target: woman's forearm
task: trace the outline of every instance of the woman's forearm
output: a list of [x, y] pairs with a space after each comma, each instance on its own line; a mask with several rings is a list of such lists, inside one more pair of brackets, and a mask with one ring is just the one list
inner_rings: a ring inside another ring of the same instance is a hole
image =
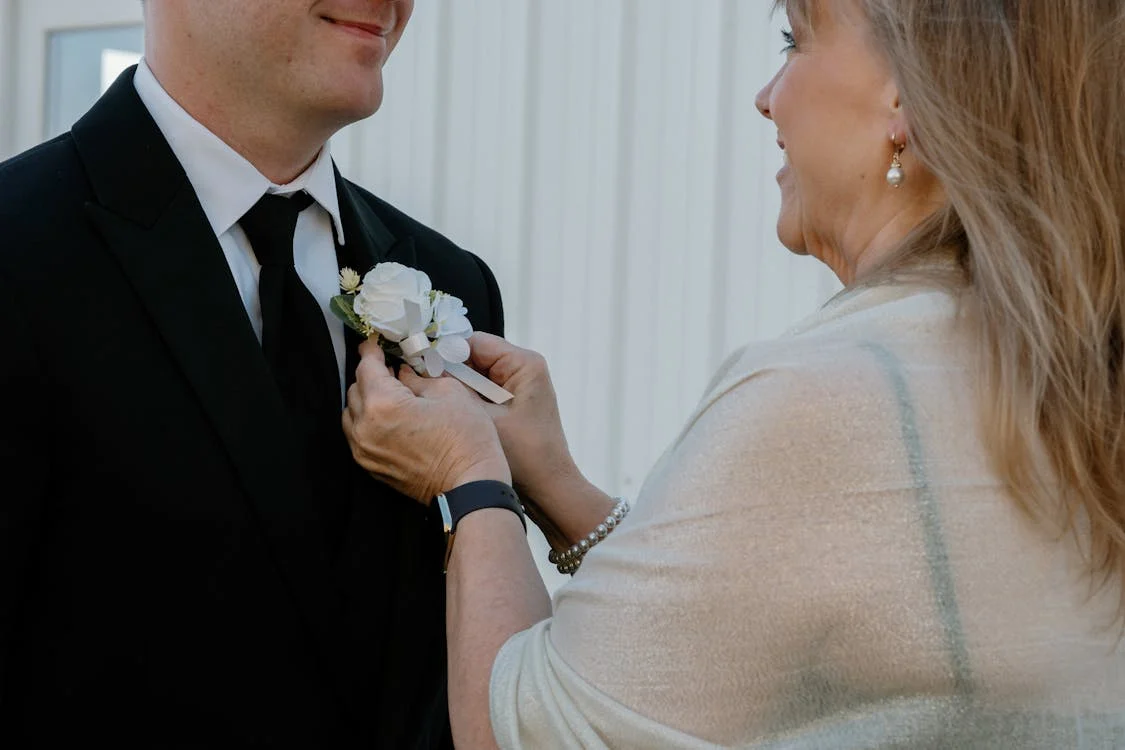
[[496, 748], [490, 717], [489, 686], [492, 668], [499, 650], [509, 638], [551, 615], [550, 599], [531, 554], [523, 527], [515, 514], [505, 509], [485, 509], [467, 515], [458, 524], [447, 576], [447, 614], [450, 716], [455, 746], [460, 750], [479, 750]]
[[527, 500], [533, 520], [539, 522], [540, 517], [547, 516], [549, 528], [542, 528], [547, 539], [557, 549], [565, 549], [586, 536], [604, 521], [615, 505], [615, 500], [591, 483], [575, 468], [550, 478], [550, 482], [543, 482], [528, 494]]

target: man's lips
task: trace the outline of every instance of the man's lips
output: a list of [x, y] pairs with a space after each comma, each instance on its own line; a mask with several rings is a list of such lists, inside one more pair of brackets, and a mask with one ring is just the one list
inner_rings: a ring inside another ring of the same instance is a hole
[[390, 30], [383, 26], [376, 24], [325, 17], [325, 20], [346, 30], [350, 30], [370, 36], [384, 38], [387, 36]]

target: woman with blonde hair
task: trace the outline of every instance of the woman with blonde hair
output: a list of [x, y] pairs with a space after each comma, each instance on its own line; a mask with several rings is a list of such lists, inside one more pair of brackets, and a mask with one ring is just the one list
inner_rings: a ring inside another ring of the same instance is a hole
[[[760, 112], [776, 124], [785, 159], [778, 233], [784, 246], [830, 265], [846, 290], [779, 339], [747, 346], [727, 359], [684, 428], [648, 478], [632, 510], [586, 483], [566, 448], [545, 363], [536, 355], [484, 334], [473, 339], [473, 364], [516, 395], [506, 407], [487, 407], [455, 382], [389, 374], [378, 346], [369, 343], [343, 420], [357, 461], [443, 516], [451, 547], [447, 578], [451, 719], [458, 748], [820, 748], [1125, 747], [1125, 269], [1125, 0], [789, 0], [786, 61], [758, 96]], [[549, 601], [527, 546], [511, 484], [555, 548], [551, 559], [575, 577]]]

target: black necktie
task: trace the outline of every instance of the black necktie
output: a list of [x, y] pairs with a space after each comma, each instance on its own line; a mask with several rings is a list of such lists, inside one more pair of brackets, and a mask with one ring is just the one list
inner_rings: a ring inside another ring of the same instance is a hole
[[291, 198], [267, 193], [241, 218], [240, 223], [260, 263], [259, 294], [262, 316], [262, 345], [266, 359], [288, 408], [305, 456], [311, 487], [315, 494], [330, 493], [340, 479], [341, 455], [346, 455], [341, 424], [341, 402], [339, 372], [330, 334], [320, 305], [301, 280], [294, 266], [293, 239], [299, 213], [310, 206], [314, 200], [303, 191]]

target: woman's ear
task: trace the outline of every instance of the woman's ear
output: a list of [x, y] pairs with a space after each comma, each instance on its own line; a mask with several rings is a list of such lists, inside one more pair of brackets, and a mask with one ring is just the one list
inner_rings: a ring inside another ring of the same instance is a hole
[[909, 141], [908, 125], [898, 92], [897, 86], [891, 82], [888, 86], [885, 98], [887, 105], [887, 135], [889, 139], [893, 138], [898, 144], [905, 144]]

